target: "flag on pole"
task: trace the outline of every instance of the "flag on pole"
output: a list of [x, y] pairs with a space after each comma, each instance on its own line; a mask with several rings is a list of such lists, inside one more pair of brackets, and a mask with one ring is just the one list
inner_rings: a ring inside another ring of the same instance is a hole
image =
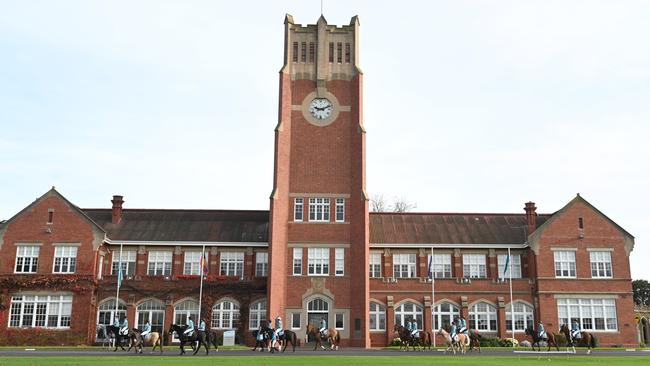
[[506, 257], [506, 260], [504, 268], [503, 277], [506, 277], [507, 272], [508, 274], [510, 258], [510, 254], [509, 251]]
[[121, 259], [118, 268], [117, 285], [118, 289], [120, 287], [123, 279], [123, 273]]
[[202, 253], [202, 255], [200, 263], [201, 268], [201, 272], [203, 275], [207, 275], [209, 271], [209, 269], [207, 261], [205, 257], [205, 253]]
[[429, 279], [433, 279], [434, 274], [433, 269], [433, 256], [432, 254], [429, 258], [428, 271], [428, 277]]

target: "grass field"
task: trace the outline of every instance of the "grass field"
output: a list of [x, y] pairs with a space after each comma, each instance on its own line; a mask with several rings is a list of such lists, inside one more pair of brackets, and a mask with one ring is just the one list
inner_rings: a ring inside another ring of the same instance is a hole
[[139, 366], [168, 365], [214, 366], [225, 365], [304, 365], [313, 366], [328, 365], [403, 365], [407, 366], [416, 365], [483, 365], [490, 366], [561, 365], [650, 365], [650, 357], [638, 356], [615, 357], [579, 356], [564, 357], [560, 356], [546, 357], [537, 356], [515, 357], [489, 356], [474, 357], [446, 356], [427, 357], [419, 356], [397, 356], [393, 357], [379, 356], [296, 356], [286, 357], [269, 355], [267, 356], [221, 357], [217, 356], [201, 357], [141, 357], [107, 356], [95, 357], [89, 356], [67, 357], [5, 357], [0, 360], [0, 366], [126, 366], [135, 365]]

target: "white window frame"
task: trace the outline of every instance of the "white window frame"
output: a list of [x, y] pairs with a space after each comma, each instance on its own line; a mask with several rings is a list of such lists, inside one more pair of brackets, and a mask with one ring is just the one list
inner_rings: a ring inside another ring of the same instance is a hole
[[611, 253], [610, 251], [590, 251], [590, 262], [591, 274], [592, 278], [613, 278], [613, 273]]
[[212, 313], [211, 324], [211, 328], [216, 329], [235, 329], [235, 324], [239, 321], [240, 317], [240, 307], [238, 303], [229, 299], [225, 299], [218, 302], [213, 306]]
[[256, 259], [255, 270], [255, 276], [258, 277], [267, 277], [268, 275], [268, 252], [256, 252], [255, 255]]
[[[344, 313], [335, 313], [334, 320], [334, 325], [335, 329], [340, 330], [346, 329], [345, 328], [345, 317]], [[338, 324], [338, 321], [340, 317], [341, 326], [339, 328]]]
[[369, 277], [372, 278], [381, 278], [382, 276], [382, 268], [381, 264], [382, 254], [381, 252], [370, 252], [369, 255]]
[[220, 252], [220, 275], [225, 276], [235, 276], [243, 278], [244, 272], [244, 252], [229, 251]]
[[330, 198], [309, 198], [309, 222], [330, 222]]
[[[123, 250], [122, 253], [122, 261], [121, 259], [123, 273], [122, 274], [124, 277], [133, 276], [135, 273], [136, 268], [137, 252], [136, 250]], [[118, 248], [117, 250], [113, 250], [112, 256], [111, 275], [117, 275], [117, 272], [120, 261], [120, 252]]]
[[201, 273], [201, 259], [202, 251], [184, 251], [183, 274], [186, 275], [194, 275], [199, 276]]
[[576, 268], [576, 255], [575, 251], [568, 250], [566, 251], [561, 250], [557, 250], [553, 252], [554, 256], [554, 260], [555, 278], [576, 278], [577, 271]]
[[[418, 330], [423, 330], [423, 315], [424, 317], [423, 309], [419, 304], [408, 301], [395, 308], [395, 324], [405, 325], [405, 321], [409, 319], [413, 320], [414, 318], [416, 321]], [[412, 308], [412, 310], [407, 310], [408, 308]]]
[[302, 198], [294, 198], [294, 221], [297, 222], [302, 222], [304, 219], [304, 199]]
[[468, 253], [463, 255], [463, 276], [471, 278], [487, 278], [486, 254], [478, 254]]
[[[187, 324], [188, 317], [192, 316], [194, 321], [197, 326], [201, 322], [198, 318], [199, 314], [198, 307], [198, 301], [191, 299], [185, 299], [184, 301], [180, 301], [174, 305], [174, 310], [173, 314], [174, 324]], [[178, 335], [174, 331], [172, 339], [173, 342], [178, 342]], [[199, 251], [199, 259], [201, 253]]]
[[345, 199], [343, 198], [336, 198], [335, 203], [335, 221], [338, 222], [344, 222], [345, 220]]
[[417, 260], [417, 255], [414, 253], [393, 253], [393, 274], [394, 278], [416, 278], [417, 274], [416, 266]]
[[52, 273], [57, 274], [70, 274], [75, 273], [76, 269], [77, 259], [78, 245], [60, 245], [56, 244], [58, 245], [54, 245], [54, 255], [52, 269]]
[[[38, 269], [38, 262], [40, 250], [40, 245], [20, 244], [16, 248], [16, 258], [14, 268], [14, 273], [37, 273]], [[18, 270], [19, 262], [21, 262], [20, 269], [22, 270]], [[29, 264], [25, 264], [27, 259], [29, 260]], [[24, 270], [27, 266], [28, 270]]]
[[70, 329], [73, 297], [74, 296], [65, 294], [54, 294], [40, 294], [36, 295], [26, 294], [14, 294], [11, 298], [11, 302], [9, 308], [8, 327], [12, 328], [37, 327], [59, 329]]
[[[452, 278], [452, 273], [451, 254], [447, 253], [433, 253], [433, 261], [432, 268], [435, 278]], [[431, 260], [431, 256], [430, 253], [427, 257], [427, 266]]]
[[170, 251], [150, 250], [148, 254], [148, 261], [147, 274], [150, 276], [170, 276], [172, 272], [172, 267], [173, 253]]
[[[151, 322], [152, 331], [163, 332], [165, 328], [165, 303], [157, 299], [149, 299], [142, 302], [136, 306], [136, 310], [135, 327], [142, 330], [147, 321]], [[154, 314], [159, 316], [155, 317], [160, 320], [160, 322], [154, 321]]]
[[[447, 301], [442, 301], [444, 302], [439, 303], [434, 306], [432, 314], [434, 325], [436, 330], [441, 328], [445, 326], [445, 324], [450, 325], [454, 318], [460, 316], [460, 311], [459, 307], [452, 303]], [[445, 321], [443, 321], [443, 317]]]
[[[301, 313], [291, 313], [291, 329], [301, 329]], [[295, 324], [295, 320], [297, 319], [298, 321], [298, 325], [296, 328]]]
[[386, 310], [385, 306], [375, 301], [371, 301], [369, 308], [369, 330], [373, 332], [386, 331]]
[[480, 331], [491, 332], [497, 332], [499, 324], [497, 316], [498, 312], [496, 307], [491, 304], [482, 301], [475, 304], [469, 309], [469, 316], [470, 324], [468, 324], [472, 329], [476, 329]]
[[293, 263], [292, 261], [293, 267], [292, 272], [294, 276], [301, 276], [302, 274], [302, 262], [303, 248], [293, 248]]
[[[582, 330], [594, 332], [618, 332], [618, 326], [616, 300], [612, 298], [557, 298], [558, 324], [566, 324], [570, 327], [573, 320], [577, 320]], [[599, 319], [602, 321], [602, 327], [596, 328]]]
[[521, 301], [514, 301], [512, 306], [509, 304], [505, 306], [505, 315], [506, 319], [505, 323], [506, 327], [506, 331], [511, 332], [512, 330], [512, 324], [507, 323], [512, 321], [511, 308], [514, 309], [514, 323], [515, 327], [514, 331], [517, 333], [521, 333], [525, 332], [526, 328], [532, 328], [534, 325], [534, 316], [533, 307]]
[[511, 252], [509, 267], [508, 271], [504, 273], [505, 269], [505, 263], [507, 259], [507, 254], [497, 254], [498, 270], [498, 278], [507, 279], [510, 277], [510, 268], [512, 271], [512, 278], [517, 279], [522, 278], [521, 262], [521, 258], [520, 254], [512, 254]]
[[[108, 299], [100, 303], [98, 307], [96, 324], [111, 325], [115, 322], [114, 321], [120, 318], [120, 315], [124, 315], [126, 318], [127, 310], [126, 303], [121, 300], [118, 304], [118, 309], [116, 314], [115, 309], [115, 298], [113, 297], [112, 299]], [[104, 317], [100, 316], [103, 312], [108, 314], [108, 322], [104, 322]]]
[[335, 276], [344, 276], [344, 248], [335, 248]]
[[268, 319], [266, 315], [267, 313], [267, 299], [262, 299], [251, 304], [249, 311], [249, 329], [254, 330], [259, 329], [260, 325]]
[[308, 248], [308, 276], [329, 276], [329, 248]]

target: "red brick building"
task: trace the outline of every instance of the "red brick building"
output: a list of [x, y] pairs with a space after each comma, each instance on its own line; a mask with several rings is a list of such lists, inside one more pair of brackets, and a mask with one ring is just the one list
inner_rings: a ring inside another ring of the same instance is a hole
[[[123, 197], [114, 195], [111, 209], [80, 209], [52, 189], [0, 226], [0, 338], [2, 342], [42, 343], [44, 332], [53, 337], [48, 343], [94, 342], [96, 324], [112, 322], [117, 313], [125, 313], [131, 325], [140, 326], [149, 319], [155, 330], [166, 331], [171, 323], [183, 323], [189, 315], [198, 315], [201, 251], [206, 248], [208, 268], [200, 304], [202, 316], [213, 329], [236, 329], [243, 339], [265, 319], [282, 316], [285, 327], [303, 336], [307, 325], [325, 319], [341, 332], [344, 344], [363, 347], [387, 345], [393, 338], [393, 324], [413, 318], [423, 330], [444, 328], [455, 315], [465, 315], [471, 326], [490, 336], [509, 337], [514, 321], [515, 337], [524, 338], [523, 329], [541, 320], [549, 330], [574, 319], [598, 335], [601, 345], [636, 344], [629, 260], [635, 238], [578, 195], [555, 214], [537, 214], [534, 202], [526, 203], [523, 212], [515, 214], [427, 213], [369, 213], [365, 179], [365, 133], [362, 110], [362, 73], [359, 67], [359, 23], [356, 16], [346, 26], [330, 26], [322, 16], [315, 25], [302, 26], [285, 17], [285, 58], [280, 74], [279, 113], [275, 134], [275, 162], [270, 211], [180, 210], [123, 209]], [[121, 262], [125, 273], [116, 311], [117, 268]], [[509, 249], [512, 274], [512, 302], [509, 293], [510, 281], [503, 271]], [[428, 278], [430, 255], [435, 284]]]

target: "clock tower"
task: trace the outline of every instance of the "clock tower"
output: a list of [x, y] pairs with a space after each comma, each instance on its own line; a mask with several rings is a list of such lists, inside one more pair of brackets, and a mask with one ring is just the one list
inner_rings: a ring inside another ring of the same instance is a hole
[[362, 119], [362, 73], [359, 67], [359, 21], [355, 15], [347, 26], [328, 25], [322, 14], [315, 25], [295, 24], [291, 15], [285, 17], [284, 63], [279, 76], [279, 112], [275, 135], [273, 190], [270, 199], [270, 224], [268, 296], [268, 315], [271, 320], [282, 316], [284, 328], [297, 330], [298, 336], [304, 335], [308, 324], [319, 326], [322, 319], [326, 319], [328, 328], [335, 328], [340, 332], [343, 345], [369, 347], [368, 321], [369, 299], [368, 263], [369, 233], [368, 199], [365, 189], [365, 132]]

